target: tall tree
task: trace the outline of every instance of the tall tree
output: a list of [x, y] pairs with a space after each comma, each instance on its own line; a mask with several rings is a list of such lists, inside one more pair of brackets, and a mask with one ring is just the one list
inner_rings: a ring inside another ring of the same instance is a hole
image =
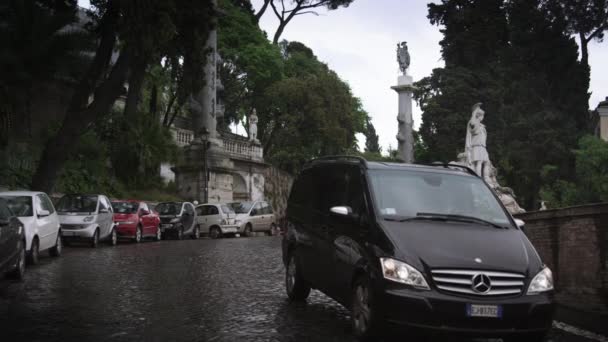
[[340, 7], [346, 7], [355, 0], [272, 0], [265, 0], [261, 8], [255, 16], [258, 21], [265, 12], [266, 12], [269, 5], [279, 22], [279, 24], [273, 36], [273, 44], [278, 44], [281, 36], [285, 28], [294, 17], [300, 15], [310, 14], [319, 15], [315, 10], [319, 8], [326, 8], [329, 10], [334, 10]]
[[588, 45], [592, 40], [602, 41], [604, 37], [604, 33], [608, 30], [608, 0], [542, 0], [542, 7], [551, 15], [553, 20], [563, 22], [566, 26], [569, 33], [578, 36], [581, 53], [581, 63], [590, 73]]
[[[199, 65], [194, 71], [202, 69], [200, 62], [205, 60], [204, 46], [214, 15], [211, 1], [178, 0], [165, 2], [142, 0], [136, 1], [96, 0], [91, 2], [94, 9], [91, 14], [94, 20], [93, 30], [97, 35], [98, 44], [93, 58], [75, 90], [58, 132], [47, 142], [32, 181], [32, 188], [51, 192], [63, 166], [72, 153], [79, 138], [92, 124], [108, 115], [115, 101], [123, 92], [129, 73], [149, 62], [147, 58], [150, 54], [171, 46], [183, 56], [185, 61], [191, 61], [190, 65]], [[114, 63], [112, 57], [117, 49], [118, 57]], [[191, 78], [189, 86], [194, 85]], [[193, 72], [194, 77], [201, 75]]]
[[366, 119], [365, 130], [364, 134], [366, 138], [365, 152], [381, 153], [381, 148], [379, 144], [379, 137], [372, 122], [369, 116]]
[[487, 146], [491, 157], [505, 183], [514, 188], [524, 206], [535, 209], [539, 190], [542, 185], [541, 170], [545, 165], [555, 165], [565, 179], [573, 177], [573, 155], [571, 151], [582, 131], [586, 117], [587, 99], [584, 69], [577, 60], [577, 48], [563, 22], [549, 20], [538, 0], [445, 0], [440, 4], [429, 4], [429, 17], [432, 23], [443, 26], [442, 52], [446, 67], [433, 70], [432, 75], [420, 81], [417, 96], [423, 110], [423, 120], [420, 133], [425, 149], [425, 159], [452, 161], [464, 147], [465, 128], [471, 114], [471, 104], [483, 101], [486, 112], [485, 121], [489, 134]]

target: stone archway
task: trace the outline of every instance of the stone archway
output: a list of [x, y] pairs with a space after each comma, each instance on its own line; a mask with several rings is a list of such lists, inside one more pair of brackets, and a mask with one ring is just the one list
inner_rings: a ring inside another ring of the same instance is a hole
[[232, 173], [233, 179], [233, 201], [249, 201], [249, 193], [248, 189], [247, 184], [243, 176], [237, 173]]

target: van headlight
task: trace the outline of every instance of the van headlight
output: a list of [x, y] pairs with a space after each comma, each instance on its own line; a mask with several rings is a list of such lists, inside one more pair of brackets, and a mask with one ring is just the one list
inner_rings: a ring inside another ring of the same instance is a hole
[[423, 275], [413, 267], [405, 263], [389, 258], [380, 258], [383, 275], [385, 279], [412, 286], [419, 289], [430, 290], [430, 289]]
[[534, 277], [530, 284], [527, 293], [529, 295], [541, 294], [539, 293], [550, 291], [554, 289], [554, 283], [552, 274], [551, 270], [547, 267], [545, 267]]

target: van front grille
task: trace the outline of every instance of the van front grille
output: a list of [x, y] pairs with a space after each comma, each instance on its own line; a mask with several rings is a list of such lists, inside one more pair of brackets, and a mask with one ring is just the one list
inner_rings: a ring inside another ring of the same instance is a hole
[[480, 270], [464, 270], [442, 269], [431, 270], [433, 280], [438, 289], [445, 292], [470, 295], [479, 296], [498, 296], [517, 295], [523, 292], [525, 276], [523, 274]]

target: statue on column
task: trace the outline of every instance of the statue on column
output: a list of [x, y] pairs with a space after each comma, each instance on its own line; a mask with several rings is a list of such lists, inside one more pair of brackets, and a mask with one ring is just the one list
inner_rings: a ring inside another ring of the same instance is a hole
[[257, 128], [258, 118], [257, 114], [256, 109], [253, 109], [252, 113], [249, 118], [249, 139], [254, 143], [260, 144], [259, 143], [259, 141], [257, 137]]
[[404, 41], [400, 43], [397, 43], [397, 61], [399, 65], [401, 72], [405, 75], [410, 65], [410, 55], [408, 50], [407, 43]]
[[486, 170], [489, 162], [489, 158], [486, 147], [487, 134], [485, 126], [482, 122], [484, 118], [485, 113], [481, 108], [482, 103], [476, 103], [472, 108], [472, 115], [467, 127], [467, 131], [465, 143], [465, 151], [468, 160], [477, 174], [482, 177], [487, 178], [487, 175], [483, 175]]

